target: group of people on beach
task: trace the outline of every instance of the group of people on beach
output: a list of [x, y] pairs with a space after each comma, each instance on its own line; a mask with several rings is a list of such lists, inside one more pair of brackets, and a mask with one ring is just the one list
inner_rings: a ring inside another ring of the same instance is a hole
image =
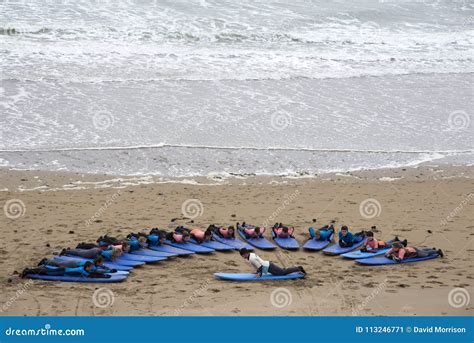
[[[379, 240], [375, 236], [376, 227], [372, 226], [371, 231], [365, 231], [365, 230], [352, 234], [347, 226], [343, 225], [338, 233], [338, 244], [342, 247], [352, 247], [353, 245], [365, 240], [360, 251], [367, 252], [375, 252], [381, 249], [390, 249], [384, 256], [398, 262], [408, 258], [423, 257], [436, 254], [442, 256], [443, 258], [444, 254], [441, 249], [433, 248], [418, 248], [409, 246], [406, 239], [402, 241], [397, 237], [390, 241]], [[312, 226], [308, 229], [311, 238], [318, 240], [332, 240], [335, 233], [335, 229], [334, 226], [335, 222], [333, 219], [330, 224], [316, 230]]]
[[[95, 243], [79, 243], [74, 249], [66, 248], [61, 251], [60, 255], [76, 256], [82, 258], [81, 260], [58, 260], [42, 259], [36, 267], [23, 269], [21, 277], [25, 277], [30, 274], [55, 275], [77, 275], [86, 277], [107, 278], [117, 270], [105, 267], [104, 262], [108, 261], [112, 262], [125, 253], [131, 252], [151, 246], [162, 245], [167, 240], [176, 243], [185, 243], [191, 241], [198, 244], [208, 241], [213, 240], [213, 235], [228, 239], [235, 239], [235, 233], [237, 229], [247, 238], [261, 238], [266, 231], [264, 227], [249, 225], [245, 223], [236, 223], [236, 228], [232, 226], [225, 227], [212, 224], [205, 230], [194, 228], [190, 229], [180, 225], [170, 232], [157, 228], [153, 228], [147, 233], [141, 232], [129, 234], [122, 239], [106, 235], [99, 237]], [[418, 248], [409, 246], [406, 239], [402, 241], [397, 237], [390, 241], [379, 240], [375, 236], [376, 226], [372, 227], [372, 231], [361, 231], [353, 234], [347, 226], [343, 225], [337, 234], [339, 247], [350, 247], [364, 241], [360, 251], [369, 252], [375, 252], [381, 249], [390, 249], [384, 256], [398, 262], [408, 258], [427, 256], [437, 254], [443, 257], [443, 253], [440, 249], [432, 248]], [[242, 247], [239, 254], [255, 268], [257, 277], [267, 274], [278, 275], [285, 275], [295, 272], [307, 273], [302, 266], [287, 268], [282, 268], [270, 261], [266, 261], [254, 253]], [[319, 229], [309, 228], [309, 239], [332, 241], [336, 233], [334, 220]], [[276, 223], [272, 228], [273, 236], [284, 238], [292, 237], [295, 231], [294, 227]]]

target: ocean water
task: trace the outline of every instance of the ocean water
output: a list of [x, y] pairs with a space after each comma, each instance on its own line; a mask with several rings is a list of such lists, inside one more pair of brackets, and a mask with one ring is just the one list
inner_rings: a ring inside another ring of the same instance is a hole
[[202, 175], [311, 175], [325, 172], [412, 166], [425, 162], [470, 165], [474, 163], [474, 18], [474, 7], [471, 1], [454, 0], [306, 1], [194, 1], [112, 0], [80, 1], [58, 0], [17, 1], [3, 0], [0, 4], [0, 166], [23, 169], [60, 170], [121, 175], [197, 176]]

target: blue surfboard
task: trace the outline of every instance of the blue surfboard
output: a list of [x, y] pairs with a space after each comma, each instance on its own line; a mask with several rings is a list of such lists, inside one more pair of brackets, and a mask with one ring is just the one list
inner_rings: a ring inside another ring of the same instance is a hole
[[175, 254], [179, 256], [186, 256], [194, 254], [194, 252], [188, 250], [176, 248], [172, 246], [164, 244], [162, 245], [158, 245], [148, 246], [148, 248], [154, 251], [161, 252], [163, 252]]
[[337, 243], [336, 243], [329, 247], [323, 250], [324, 255], [325, 254], [332, 255], [338, 255], [346, 253], [355, 250], [359, 248], [364, 244], [365, 240], [366, 239], [363, 239], [359, 242], [352, 245], [354, 246], [348, 247], [342, 247]]
[[140, 255], [156, 257], [173, 257], [178, 256], [178, 255], [174, 253], [155, 251], [154, 250], [147, 248], [144, 248], [136, 250], [130, 252], [130, 254], [135, 255]]
[[149, 256], [142, 255], [136, 254], [124, 253], [117, 259], [124, 260], [139, 261], [147, 263], [157, 263], [155, 262], [163, 261], [167, 259], [167, 257]]
[[352, 259], [360, 259], [369, 258], [377, 256], [383, 255], [391, 249], [386, 248], [388, 249], [381, 249], [371, 252], [363, 252], [359, 250], [358, 251], [354, 251], [342, 254], [341, 256], [345, 258]]
[[222, 280], [237, 281], [255, 281], [278, 280], [285, 280], [300, 279], [305, 277], [305, 274], [298, 272], [292, 273], [287, 275], [281, 276], [277, 276], [270, 274], [262, 275], [261, 277], [257, 277], [256, 274], [250, 273], [214, 273], [214, 276], [218, 279]]
[[317, 240], [313, 238], [312, 238], [307, 241], [306, 242], [303, 246], [304, 249], [317, 251], [322, 250], [332, 243], [328, 240]]
[[217, 241], [233, 247], [238, 250], [245, 248], [248, 250], [253, 250], [253, 247], [247, 243], [240, 240], [236, 238], [224, 238], [215, 233], [213, 233], [213, 238]]
[[43, 280], [52, 281], [75, 282], [101, 283], [108, 283], [119, 282], [124, 281], [127, 277], [127, 275], [113, 275], [109, 278], [96, 278], [80, 276], [71, 276], [67, 275], [59, 276], [46, 275], [32, 274], [26, 276], [26, 278]]
[[264, 250], [271, 250], [276, 248], [276, 246], [265, 238], [264, 237], [260, 238], [246, 238], [245, 234], [240, 230], [242, 229], [237, 230], [241, 238], [243, 239], [251, 245], [257, 248]]
[[184, 243], [176, 243], [166, 239], [165, 244], [166, 244], [176, 248], [183, 249], [195, 252], [196, 253], [210, 253], [215, 251], [216, 250], [212, 249], [206, 247], [191, 243], [188, 242]]
[[[128, 271], [116, 270], [118, 271], [107, 273], [104, 274], [117, 275], [129, 275], [129, 273]], [[45, 265], [46, 268], [54, 270], [54, 269], [58, 269], [60, 267], [49, 265]]]
[[276, 243], [278, 245], [282, 248], [284, 249], [293, 250], [299, 249], [299, 244], [297, 240], [293, 237], [289, 237], [285, 238], [277, 237], [273, 231], [272, 233], [272, 237], [273, 239]]
[[383, 256], [376, 257], [363, 259], [358, 259], [354, 261], [358, 263], [365, 265], [390, 265], [407, 263], [411, 263], [423, 261], [436, 258], [440, 256], [438, 255], [430, 255], [432, 256], [420, 257], [410, 258], [404, 259], [399, 262], [389, 259]]
[[232, 251], [236, 249], [233, 247], [217, 241], [208, 241], [201, 243], [199, 243], [193, 239], [190, 239], [190, 242], [218, 251]]

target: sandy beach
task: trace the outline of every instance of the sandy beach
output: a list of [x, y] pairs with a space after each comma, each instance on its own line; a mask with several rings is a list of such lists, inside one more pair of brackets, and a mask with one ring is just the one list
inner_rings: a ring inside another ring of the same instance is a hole
[[[422, 167], [321, 175], [309, 178], [256, 177], [225, 179], [208, 177], [194, 180], [167, 180], [150, 177], [139, 178], [96, 175], [11, 170], [3, 169], [0, 173], [0, 203], [5, 207], [0, 220], [2, 239], [0, 273], [2, 315], [214, 315], [442, 315], [474, 315], [472, 303], [459, 307], [453, 306], [449, 294], [453, 289], [464, 288], [473, 297], [473, 271], [474, 167], [436, 167]], [[79, 242], [93, 242], [101, 234], [120, 235], [150, 227], [167, 227], [178, 224], [204, 228], [211, 223], [229, 225], [241, 221], [258, 224], [277, 221], [296, 226], [296, 239], [302, 244], [307, 238], [307, 229], [315, 218], [320, 227], [335, 218], [338, 228], [345, 223], [355, 231], [377, 225], [379, 238], [389, 239], [396, 235], [416, 246], [438, 247], [444, 250], [446, 257], [421, 263], [393, 266], [371, 267], [361, 266], [340, 257], [330, 257], [318, 252], [274, 250], [270, 252], [258, 251], [260, 256], [283, 266], [302, 265], [308, 272], [306, 279], [283, 282], [235, 283], [215, 280], [213, 272], [251, 272], [251, 267], [235, 252], [176, 258], [134, 269], [127, 281], [116, 284], [85, 284], [22, 280], [11, 277], [14, 271], [18, 271]], [[182, 215], [182, 204], [189, 199], [196, 199], [203, 205], [193, 223]], [[94, 304], [93, 293], [104, 286], [111, 297], [103, 308]], [[374, 198], [376, 206], [370, 210], [361, 209], [361, 202]]]

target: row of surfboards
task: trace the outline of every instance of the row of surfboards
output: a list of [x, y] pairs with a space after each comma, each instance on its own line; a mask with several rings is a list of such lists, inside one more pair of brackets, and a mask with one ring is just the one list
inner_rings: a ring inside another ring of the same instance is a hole
[[[91, 278], [78, 276], [52, 275], [28, 275], [29, 278], [47, 280], [82, 282], [119, 282], [125, 280], [132, 269], [147, 263], [154, 263], [166, 260], [171, 257], [191, 255], [195, 253], [211, 253], [215, 251], [229, 251], [244, 248], [251, 250], [255, 248], [270, 250], [277, 248], [277, 246], [265, 238], [246, 238], [242, 232], [238, 230], [241, 240], [234, 238], [223, 238], [217, 235], [213, 236], [214, 240], [208, 242], [198, 243], [192, 240], [185, 243], [177, 243], [167, 240], [162, 245], [150, 246], [129, 253], [125, 253], [112, 262], [104, 262], [105, 266], [112, 269], [116, 269], [117, 273], [111, 273], [111, 278]], [[321, 241], [310, 238], [302, 247], [308, 250], [321, 251], [329, 255], [339, 255], [349, 259], [353, 259], [358, 263], [368, 265], [385, 265], [398, 263], [382, 256], [389, 250], [385, 248], [372, 253], [356, 250], [364, 244], [364, 239], [350, 247], [343, 248], [336, 243], [332, 245], [330, 241]], [[241, 273], [214, 273], [216, 278], [224, 280], [246, 281], [259, 280], [295, 279], [305, 277], [300, 272], [284, 276], [267, 275], [256, 279], [255, 274]], [[285, 238], [273, 237], [274, 242], [279, 246], [286, 249], [299, 249], [299, 244], [293, 237]], [[73, 260], [88, 261], [93, 260], [68, 254], [66, 250], [66, 255], [53, 257], [58, 261], [69, 261]], [[438, 256], [428, 256], [430, 257], [405, 259], [401, 263], [415, 262], [437, 257]]]

